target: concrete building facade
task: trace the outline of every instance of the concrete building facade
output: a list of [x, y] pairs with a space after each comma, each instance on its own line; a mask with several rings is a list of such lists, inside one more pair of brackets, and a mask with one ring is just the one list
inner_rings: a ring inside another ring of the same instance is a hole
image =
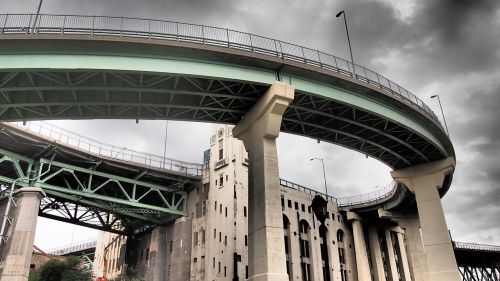
[[[107, 267], [107, 277], [112, 278], [128, 271], [147, 280], [245, 280], [249, 278], [248, 263], [248, 155], [242, 142], [232, 136], [233, 125], [214, 125], [209, 153], [205, 153], [207, 165], [200, 185], [188, 193], [188, 216], [180, 218], [167, 225], [154, 228], [151, 233], [132, 240], [109, 233], [100, 233], [98, 241], [94, 269], [97, 276], [102, 276], [105, 263]], [[327, 217], [323, 226], [310, 207], [316, 192], [298, 185], [283, 181], [280, 186], [282, 225], [288, 280], [360, 281], [369, 280], [379, 281], [416, 280], [429, 280], [425, 274], [419, 275], [418, 266], [424, 266], [416, 260], [416, 276], [407, 256], [408, 248], [406, 241], [408, 236], [393, 218], [382, 212], [375, 218], [364, 218], [359, 214], [339, 209], [334, 198], [328, 196]], [[106, 246], [106, 264], [104, 259]]]

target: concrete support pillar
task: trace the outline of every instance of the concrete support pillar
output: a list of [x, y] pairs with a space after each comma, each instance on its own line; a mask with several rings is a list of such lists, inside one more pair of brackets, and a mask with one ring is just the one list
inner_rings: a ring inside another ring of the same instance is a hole
[[398, 271], [394, 251], [392, 236], [390, 229], [385, 228], [384, 232], [385, 236], [386, 246], [388, 257], [388, 270], [389, 280], [392, 281], [398, 281], [399, 279]]
[[288, 280], [286, 269], [286, 260], [284, 248], [283, 226], [280, 199], [280, 193], [276, 139], [279, 135], [283, 112], [294, 98], [294, 87], [277, 81], [268, 90], [237, 125], [233, 128], [233, 135], [242, 140], [249, 154], [249, 202], [248, 233], [249, 243], [248, 252], [249, 280], [269, 280], [284, 281]]
[[454, 254], [450, 236], [448, 230], [438, 190], [442, 186], [445, 175], [452, 172], [455, 166], [454, 158], [450, 158], [397, 170], [391, 172], [392, 177], [398, 182], [402, 182], [415, 194], [422, 232], [422, 237], [430, 281], [456, 281], [460, 280], [460, 275]]
[[[24, 281], [28, 280], [30, 263], [32, 256], [33, 246], [40, 203], [40, 200], [46, 195], [42, 189], [34, 187], [25, 187], [15, 191], [13, 196], [17, 203], [16, 207], [12, 209], [11, 215], [13, 219], [12, 225], [7, 232], [8, 238], [6, 245], [2, 246], [0, 254], [2, 261], [0, 268], [0, 281]], [[0, 204], [5, 205], [8, 199], [4, 199]]]
[[370, 252], [371, 256], [372, 266], [374, 277], [374, 281], [385, 281], [385, 274], [379, 238], [376, 226], [370, 225], [368, 229], [369, 242], [370, 246]]
[[379, 209], [378, 214], [381, 219], [389, 219], [397, 223], [402, 228], [405, 230], [405, 236], [406, 240], [408, 265], [410, 265], [410, 271], [411, 279], [415, 281], [428, 281], [429, 279], [426, 259], [421, 236], [419, 216], [415, 212], [409, 213], [390, 212]]
[[164, 281], [165, 279], [166, 267], [165, 269], [166, 261], [166, 253], [167, 249], [166, 236], [166, 226], [158, 226], [153, 229], [151, 236], [149, 249], [150, 251], [149, 263], [147, 272], [146, 277], [147, 275], [146, 281]]
[[182, 281], [190, 279], [191, 251], [192, 239], [191, 235], [192, 231], [192, 222], [190, 218], [186, 217], [181, 217], [175, 221], [174, 229], [174, 233], [173, 248], [171, 257], [174, 258], [170, 261], [171, 269], [170, 277], [169, 281]]
[[347, 212], [347, 219], [352, 222], [353, 233], [355, 254], [356, 258], [357, 271], [358, 281], [371, 281], [371, 275], [368, 256], [367, 252], [366, 245], [361, 218], [356, 214], [352, 212]]
[[397, 239], [397, 245], [398, 245], [396, 249], [399, 257], [399, 267], [401, 270], [401, 276], [403, 281], [412, 281], [411, 277], [406, 249], [404, 241], [404, 230], [399, 227], [395, 227], [390, 230], [392, 230], [396, 233]]

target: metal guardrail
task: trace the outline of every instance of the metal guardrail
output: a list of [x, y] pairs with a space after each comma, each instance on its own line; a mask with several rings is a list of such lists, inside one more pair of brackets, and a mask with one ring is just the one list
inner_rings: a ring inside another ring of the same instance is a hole
[[316, 191], [298, 184], [282, 179], [280, 179], [280, 185], [288, 188], [292, 189], [309, 194], [313, 195], [313, 196], [317, 195], [321, 195], [322, 197], [327, 198], [327, 200], [332, 202], [337, 203], [337, 198], [334, 197], [321, 192]]
[[64, 129], [44, 121], [29, 121], [24, 126], [22, 122], [6, 123], [6, 124], [39, 136], [50, 141], [70, 146], [85, 152], [114, 159], [130, 162], [183, 174], [193, 176], [202, 176], [203, 164], [201, 164], [181, 161], [152, 154], [132, 150], [125, 147], [119, 147], [94, 140]]
[[310, 48], [248, 33], [223, 28], [178, 22], [152, 19], [104, 16], [34, 14], [0, 14], [0, 34], [58, 34], [63, 35], [67, 34], [88, 35], [92, 37], [103, 36], [114, 36], [165, 40], [176, 41], [223, 47], [276, 57], [285, 61], [297, 62], [327, 70], [351, 77], [361, 82], [377, 87], [405, 103], [416, 107], [442, 127], [441, 123], [432, 110], [420, 99], [399, 85], [374, 71], [357, 64], [353, 65], [350, 61]]
[[393, 181], [389, 184], [372, 192], [367, 193], [363, 194], [345, 197], [339, 198], [337, 199], [337, 203], [339, 208], [357, 207], [367, 206], [377, 204], [385, 201], [393, 196], [397, 189], [397, 183]]
[[336, 203], [339, 208], [360, 207], [367, 206], [383, 202], [392, 197], [397, 189], [397, 184], [394, 182], [392, 182], [388, 185], [382, 188], [372, 192], [364, 194], [358, 195], [339, 198], [334, 197], [321, 192], [316, 191], [298, 184], [282, 179], [280, 179], [280, 185], [285, 187], [309, 194], [314, 195], [320, 195], [332, 202]]
[[480, 251], [495, 252], [500, 253], [500, 246], [473, 243], [457, 242], [453, 242], [454, 248], [456, 249], [460, 249], [471, 250]]
[[47, 254], [56, 255], [63, 255], [93, 248], [95, 248], [97, 244], [97, 240], [95, 239], [89, 239], [87, 240], [81, 241], [67, 245], [62, 246], [51, 249], [45, 252], [49, 253]]

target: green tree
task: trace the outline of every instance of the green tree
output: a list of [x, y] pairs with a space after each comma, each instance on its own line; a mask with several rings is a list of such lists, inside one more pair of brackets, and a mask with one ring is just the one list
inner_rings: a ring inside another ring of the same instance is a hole
[[36, 281], [91, 281], [92, 276], [91, 272], [82, 267], [81, 260], [77, 257], [69, 257], [64, 260], [51, 260], [43, 265], [41, 267], [39, 275]]

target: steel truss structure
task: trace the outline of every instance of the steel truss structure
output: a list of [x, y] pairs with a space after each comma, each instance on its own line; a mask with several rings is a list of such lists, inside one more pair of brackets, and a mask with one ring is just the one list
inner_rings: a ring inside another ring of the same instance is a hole
[[[268, 86], [254, 83], [200, 77], [146, 73], [102, 71], [69, 71], [0, 72], [0, 120], [80, 119], [155, 119], [186, 120], [223, 123], [237, 123], [265, 92]], [[297, 91], [293, 102], [286, 111], [283, 118], [282, 131], [310, 137], [344, 146], [380, 160], [395, 169], [427, 162], [443, 158], [443, 152], [424, 137], [397, 123], [386, 119], [362, 109], [304, 92]]]
[[471, 243], [454, 242], [454, 251], [461, 276], [463, 281], [496, 281], [500, 280], [500, 246], [487, 245]]
[[[165, 223], [186, 214], [186, 206], [187, 190], [198, 184], [199, 177], [181, 176], [177, 175], [162, 177], [153, 177], [149, 171], [137, 172], [130, 172], [124, 171], [123, 167], [106, 165], [101, 161], [84, 160], [77, 157], [70, 157], [64, 147], [53, 144], [49, 145], [26, 137], [21, 138], [13, 128], [3, 126], [0, 132], [0, 146], [9, 148], [9, 144], [18, 146], [23, 155], [6, 149], [0, 149], [0, 168], [3, 172], [0, 176], [0, 182], [5, 185], [10, 185], [17, 180], [16, 185], [22, 187], [30, 186], [42, 188], [48, 196], [42, 200], [39, 212], [40, 216], [74, 224], [121, 234], [135, 234], [150, 229], [153, 225]], [[69, 157], [75, 162], [71, 164], [55, 161], [64, 160]], [[25, 155], [32, 155], [37, 157], [31, 158]], [[51, 159], [43, 157], [52, 155]]]

